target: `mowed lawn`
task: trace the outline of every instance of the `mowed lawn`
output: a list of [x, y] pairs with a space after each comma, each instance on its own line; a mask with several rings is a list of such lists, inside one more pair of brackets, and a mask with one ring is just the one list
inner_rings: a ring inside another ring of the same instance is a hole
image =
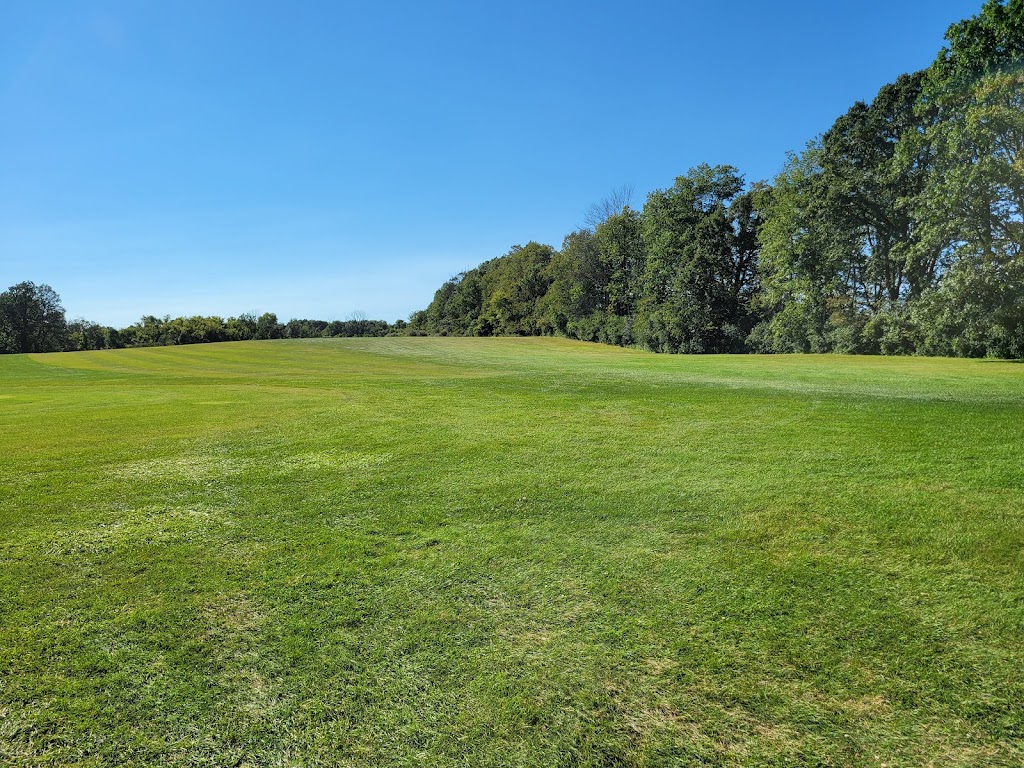
[[397, 338], [258, 342], [0, 358], [0, 765], [501, 766], [1018, 766], [1024, 763], [1024, 365], [989, 361], [828, 356], [667, 356], [559, 340]]

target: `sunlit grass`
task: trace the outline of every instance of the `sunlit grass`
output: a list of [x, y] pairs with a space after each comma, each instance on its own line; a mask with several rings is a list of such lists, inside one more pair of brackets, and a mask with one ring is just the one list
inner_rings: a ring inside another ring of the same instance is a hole
[[553, 340], [396, 338], [227, 344], [0, 358], [0, 763], [19, 765], [664, 765], [1019, 765], [1024, 755], [1024, 365], [983, 361], [805, 356], [683, 357]]

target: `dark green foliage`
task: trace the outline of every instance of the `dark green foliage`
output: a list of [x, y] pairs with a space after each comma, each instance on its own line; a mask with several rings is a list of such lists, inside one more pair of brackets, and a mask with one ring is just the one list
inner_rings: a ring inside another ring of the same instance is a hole
[[1021, 287], [1024, 191], [1024, 78], [1019, 74], [1024, 43], [1024, 2], [987, 2], [979, 16], [952, 26], [947, 34], [949, 45], [930, 68], [883, 87], [871, 105], [857, 104], [800, 157], [794, 157], [778, 180], [764, 236], [764, 301], [772, 315], [748, 341], [761, 351], [827, 351], [938, 354], [973, 356], [1021, 356]]
[[299, 321], [308, 324], [308, 332], [301, 338], [330, 337], [380, 337], [390, 335], [393, 328], [400, 330], [404, 325], [404, 321], [399, 321], [392, 327], [384, 320], [350, 319], [343, 321], [332, 321], [325, 326], [321, 332], [316, 332], [316, 328], [323, 321]]
[[551, 282], [548, 267], [555, 251], [550, 247], [532, 242], [523, 247], [516, 246], [481, 277], [482, 311], [477, 332], [481, 335], [539, 335], [542, 329], [538, 308], [539, 301], [546, 294]]
[[549, 246], [532, 242], [524, 246], [515, 246], [505, 256], [483, 263], [477, 268], [452, 278], [439, 289], [427, 310], [413, 315], [411, 328], [441, 335], [538, 335], [551, 329], [549, 322], [542, 319], [544, 308], [541, 303], [551, 285], [549, 266], [556, 251]]
[[100, 325], [82, 318], [79, 318], [68, 322], [64, 350], [69, 351], [79, 351], [121, 348], [125, 346], [122, 331], [112, 327]]
[[413, 318], [415, 332], [489, 335], [543, 333], [670, 352], [826, 352], [1021, 357], [1024, 253], [1024, 0], [987, 0], [978, 16], [950, 26], [947, 46], [929, 69], [900, 77], [882, 88], [870, 103], [857, 102], [801, 154], [792, 154], [772, 187], [759, 182], [746, 189], [737, 169], [699, 165], [668, 189], [652, 192], [641, 214], [603, 201], [588, 211], [589, 228], [567, 236], [560, 253], [551, 253], [546, 273], [517, 252], [487, 262], [444, 285], [429, 308]]
[[1019, 68], [1024, 58], [1024, 0], [986, 0], [978, 15], [951, 25], [946, 34], [949, 45], [941, 51], [932, 68], [933, 83], [948, 94], [962, 92], [983, 76]]
[[225, 320], [216, 316], [166, 317], [145, 316], [136, 323], [121, 329], [105, 326], [80, 318], [66, 323], [56, 294], [47, 286], [36, 287], [29, 283], [21, 283], [0, 296], [0, 323], [0, 352], [79, 351], [133, 347], [183, 345], [229, 341], [265, 340], [287, 338], [375, 337], [407, 333], [407, 325], [403, 320], [390, 325], [385, 321], [356, 316], [344, 321], [294, 319], [283, 325], [274, 313], [245, 314]]
[[936, 285], [940, 268], [940, 249], [930, 242], [913, 211], [925, 188], [928, 175], [927, 152], [915, 151], [915, 162], [906, 162], [899, 149], [904, 138], [921, 136], [932, 112], [918, 109], [925, 73], [916, 73], [882, 88], [872, 104], [857, 103], [800, 156], [793, 156], [776, 182], [763, 239], [765, 306], [771, 309], [771, 319], [750, 342], [764, 351], [808, 351], [881, 352], [879, 341], [871, 329], [874, 317], [915, 298]]
[[569, 336], [593, 342], [604, 317], [604, 273], [595, 236], [590, 230], [583, 229], [572, 233], [565, 238], [561, 252], [553, 255], [548, 270], [551, 281], [550, 287], [540, 301], [540, 325], [543, 332]]
[[829, 224], [838, 230], [842, 252], [838, 254], [840, 275], [858, 310], [876, 312], [886, 301], [894, 302], [907, 295], [915, 296], [934, 285], [939, 253], [921, 248], [909, 203], [923, 192], [927, 170], [920, 165], [899, 165], [895, 162], [898, 143], [909, 132], [916, 133], [924, 129], [927, 116], [914, 112], [921, 95], [924, 73], [900, 76], [895, 84], [884, 86], [870, 105], [856, 103], [825, 135], [821, 143], [823, 213]]
[[767, 191], [762, 185], [742, 195], [743, 182], [734, 168], [702, 166], [679, 178], [674, 188], [652, 194], [642, 214], [626, 206], [594, 225], [566, 236], [561, 252], [533, 242], [454, 278], [440, 288], [428, 309], [413, 316], [413, 329], [443, 335], [562, 335], [582, 340], [628, 345], [636, 343], [661, 351], [740, 351], [752, 325], [752, 299], [756, 292], [756, 271], [762, 215], [759, 205]]
[[646, 253], [643, 240], [641, 217], [639, 213], [625, 206], [618, 214], [610, 216], [596, 227], [594, 237], [600, 269], [602, 309], [612, 316], [629, 317], [635, 313], [637, 301], [641, 291], [641, 283], [646, 261]]
[[672, 189], [651, 193], [643, 212], [643, 238], [646, 249], [646, 264], [642, 279], [642, 297], [638, 303], [635, 332], [640, 343], [653, 350], [675, 352], [742, 352], [747, 312], [743, 298], [756, 261], [741, 243], [729, 206], [741, 193], [744, 184], [736, 169], [729, 166], [710, 167], [703, 165], [678, 178]]
[[632, 327], [645, 259], [645, 251], [642, 239], [640, 214], [627, 206], [596, 224], [594, 230], [579, 230], [566, 237], [561, 252], [554, 254], [549, 267], [550, 288], [541, 301], [541, 328], [543, 333], [552, 333], [582, 340], [618, 344], [633, 343]]
[[257, 319], [256, 324], [255, 333], [253, 338], [263, 340], [281, 338], [283, 334], [283, 328], [278, 321], [276, 314], [272, 313], [265, 313]]
[[1014, 257], [999, 255], [960, 258], [946, 276], [939, 287], [927, 294], [911, 308], [913, 313], [912, 334], [916, 334], [914, 350], [927, 354], [976, 357], [1024, 358], [1024, 261], [1018, 255]]
[[37, 285], [26, 281], [13, 286], [0, 295], [0, 352], [11, 353], [27, 353], [57, 351], [63, 349], [67, 333], [64, 311], [57, 293], [48, 285]]
[[473, 270], [456, 276], [445, 283], [436, 293], [431, 305], [423, 312], [415, 313], [411, 319], [411, 326], [417, 330], [428, 330], [434, 333], [445, 335], [473, 335], [477, 327], [482, 309], [482, 296], [481, 277], [489, 268], [492, 263], [488, 262]]

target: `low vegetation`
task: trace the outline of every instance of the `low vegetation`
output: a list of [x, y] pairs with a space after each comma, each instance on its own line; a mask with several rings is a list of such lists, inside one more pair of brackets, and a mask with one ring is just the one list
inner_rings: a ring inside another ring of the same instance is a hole
[[0, 357], [0, 763], [10, 765], [637, 766], [1012, 766], [1024, 763], [1024, 372], [1019, 364], [968, 360], [826, 356], [664, 356], [561, 339], [399, 338], [252, 342]]
[[68, 321], [59, 296], [51, 286], [24, 281], [0, 293], [0, 354], [92, 350], [289, 338], [375, 337], [405, 333], [406, 323], [400, 320], [390, 325], [386, 321], [368, 319], [358, 312], [345, 321], [294, 319], [282, 324], [274, 313], [244, 313], [226, 320], [218, 316], [156, 317], [148, 314], [135, 323], [119, 329], [78, 318]]

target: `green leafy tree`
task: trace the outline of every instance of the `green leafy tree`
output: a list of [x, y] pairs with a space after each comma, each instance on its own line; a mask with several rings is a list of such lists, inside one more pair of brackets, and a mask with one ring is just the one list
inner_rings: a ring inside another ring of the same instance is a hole
[[226, 329], [229, 339], [237, 341], [254, 339], [257, 332], [258, 319], [255, 313], [243, 313], [237, 317], [232, 317], [227, 320], [226, 325]]
[[987, 0], [978, 15], [952, 25], [946, 33], [947, 44], [927, 72], [917, 110], [932, 114], [924, 132], [908, 135], [901, 148], [907, 163], [924, 148], [933, 158], [926, 192], [920, 199], [916, 210], [933, 246], [943, 253], [946, 268], [962, 255], [997, 258], [1020, 248], [1020, 221], [1024, 199], [1023, 171], [1020, 159], [1024, 150], [1024, 110], [1021, 68], [1024, 57], [1024, 0]]
[[749, 333], [757, 317], [756, 302], [761, 290], [761, 234], [773, 197], [772, 187], [764, 182], [758, 182], [732, 200], [728, 209], [728, 217], [731, 227], [729, 267], [726, 280], [735, 314], [735, 323], [744, 336]]
[[603, 291], [602, 270], [595, 236], [589, 229], [580, 229], [565, 237], [561, 251], [553, 254], [547, 268], [548, 289], [540, 300], [538, 310], [540, 328], [543, 333], [565, 335], [587, 341], [595, 340], [596, 328], [602, 324], [602, 295]]
[[489, 269], [492, 262], [487, 262], [477, 268], [457, 275], [444, 283], [436, 293], [423, 318], [417, 320], [423, 329], [435, 333], [462, 335], [484, 334], [478, 326], [482, 309], [483, 299], [482, 275]]
[[77, 318], [67, 323], [65, 339], [66, 343], [65, 350], [72, 351], [97, 350], [109, 347], [110, 333], [116, 329], [106, 328], [94, 322], [81, 318]]
[[847, 286], [850, 301], [860, 312], [875, 313], [887, 304], [914, 297], [935, 284], [941, 251], [923, 239], [915, 209], [925, 189], [931, 168], [928, 156], [917, 152], [912, 163], [903, 162], [897, 148], [905, 137], [919, 137], [934, 119], [934, 110], [921, 106], [924, 72], [899, 77], [895, 83], [884, 86], [870, 104], [859, 102], [837, 120], [820, 142], [820, 161], [822, 172], [823, 215], [841, 238], [843, 279]]
[[175, 318], [165, 324], [164, 333], [164, 343], [172, 345], [178, 345], [204, 343], [210, 343], [229, 340], [229, 336], [227, 326], [222, 318], [215, 316], [192, 316]]
[[984, 75], [956, 100], [956, 109], [945, 109], [943, 117], [927, 135], [936, 152], [937, 161], [928, 195], [922, 206], [926, 214], [931, 213], [929, 223], [937, 243], [952, 261], [961, 255], [982, 256], [997, 261], [1019, 254], [1022, 240], [1021, 218], [1024, 211], [1024, 72], [1006, 72]]
[[478, 332], [482, 335], [538, 335], [544, 331], [540, 315], [539, 300], [547, 293], [551, 280], [548, 268], [555, 251], [549, 246], [531, 242], [524, 246], [514, 246], [508, 254], [493, 263], [482, 277], [482, 306]]
[[703, 165], [678, 178], [672, 188], [652, 192], [640, 214], [628, 209], [629, 189], [618, 190], [587, 212], [587, 227], [566, 237], [560, 253], [534, 243], [487, 262], [444, 284], [427, 310], [413, 316], [413, 331], [495, 334], [552, 333], [672, 352], [773, 351], [1020, 355], [1024, 222], [1024, 0], [986, 0], [979, 15], [950, 26], [947, 46], [929, 69], [900, 77], [881, 88], [871, 103], [857, 102], [803, 152], [791, 156], [771, 187], [762, 183], [745, 190], [743, 180], [734, 167]]
[[757, 298], [756, 306], [770, 318], [755, 329], [749, 343], [756, 352], [817, 352], [826, 350], [825, 334], [830, 302], [844, 293], [837, 256], [836, 228], [829, 226], [824, 201], [820, 144], [814, 141], [801, 154], [790, 154], [784, 169], [775, 179], [766, 218], [760, 230], [761, 292]]
[[730, 288], [734, 233], [729, 219], [728, 206], [743, 190], [743, 181], [734, 167], [701, 165], [678, 179], [672, 188], [651, 193], [642, 212], [642, 230], [646, 256], [645, 270], [641, 283], [642, 297], [638, 303], [636, 330], [638, 340], [653, 350], [674, 352], [721, 352], [742, 350], [743, 336], [737, 324], [741, 311]]
[[267, 312], [257, 317], [255, 331], [253, 338], [262, 340], [282, 338], [283, 327], [278, 321], [276, 314]]
[[0, 295], [0, 351], [17, 353], [29, 353], [59, 351], [65, 347], [67, 329], [64, 310], [57, 293], [48, 285], [37, 285], [31, 282], [23, 282], [11, 287]]
[[1024, 358], [1024, 260], [1014, 258], [997, 270], [983, 257], [963, 257], [951, 267], [938, 288], [927, 293], [911, 307], [910, 328], [902, 334], [914, 342], [913, 351], [924, 354], [952, 356]]
[[169, 344], [168, 326], [171, 321], [170, 315], [160, 318], [150, 315], [145, 315], [138, 322], [124, 329], [125, 335], [130, 341], [130, 346], [156, 346]]
[[601, 269], [600, 280], [602, 284], [602, 308], [611, 315], [629, 317], [635, 314], [637, 301], [641, 288], [641, 281], [646, 260], [640, 214], [626, 206], [616, 213], [609, 216], [596, 227], [594, 237], [597, 254]]
[[948, 42], [926, 74], [917, 112], [930, 114], [923, 131], [905, 135], [900, 147], [905, 165], [920, 165], [918, 158], [926, 153], [930, 160], [926, 185], [914, 203], [922, 239], [939, 257], [935, 289], [922, 294], [922, 301], [908, 314], [915, 351], [932, 354], [1020, 356], [1019, 317], [1023, 297], [1020, 291], [1024, 205], [1024, 0], [987, 0], [978, 15], [952, 25], [945, 36]]

